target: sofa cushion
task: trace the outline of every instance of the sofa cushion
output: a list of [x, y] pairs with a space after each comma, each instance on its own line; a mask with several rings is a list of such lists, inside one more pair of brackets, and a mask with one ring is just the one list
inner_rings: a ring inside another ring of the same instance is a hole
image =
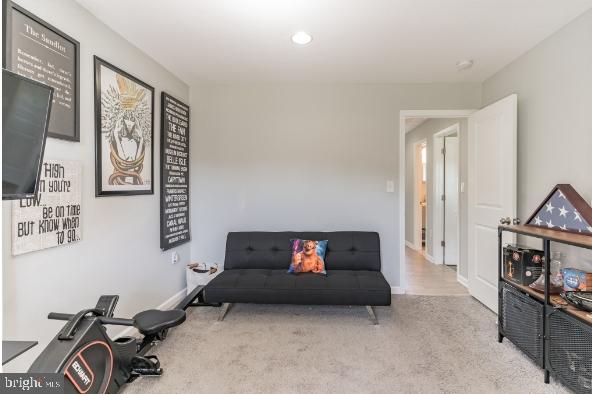
[[272, 269], [286, 269], [291, 260], [291, 239], [329, 240], [325, 258], [325, 265], [327, 270], [357, 270], [380, 271], [381, 266], [379, 234], [374, 232], [341, 231], [343, 232], [230, 232], [227, 237], [224, 270], [249, 268]]
[[327, 276], [318, 275], [311, 273], [303, 273], [296, 275], [289, 274], [283, 269], [235, 269], [223, 271], [205, 287], [204, 294], [206, 302], [217, 303], [252, 303], [339, 305], [390, 305], [391, 299], [391, 291], [389, 285], [381, 273], [377, 271], [347, 270], [327, 270]]

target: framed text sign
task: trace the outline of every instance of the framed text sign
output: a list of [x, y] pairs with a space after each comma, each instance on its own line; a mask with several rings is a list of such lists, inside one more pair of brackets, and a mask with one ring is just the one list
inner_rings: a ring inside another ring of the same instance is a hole
[[81, 195], [82, 167], [80, 162], [74, 161], [45, 160], [41, 168], [41, 173], [38, 196], [12, 201], [12, 254], [17, 255], [75, 242], [81, 240]]
[[80, 141], [79, 128], [79, 42], [12, 2], [10, 10], [10, 33], [7, 51], [7, 64], [9, 69], [18, 74], [50, 86], [54, 88], [53, 100], [47, 136], [72, 141]]
[[160, 216], [161, 230], [160, 245], [162, 250], [167, 250], [183, 243], [190, 241], [189, 216], [189, 106], [163, 92], [161, 98], [161, 201]]

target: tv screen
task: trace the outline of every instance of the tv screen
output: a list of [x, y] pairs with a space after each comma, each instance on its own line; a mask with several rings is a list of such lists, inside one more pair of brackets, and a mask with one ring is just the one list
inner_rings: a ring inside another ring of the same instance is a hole
[[43, 156], [53, 94], [53, 88], [6, 70], [2, 70], [2, 179], [3, 199], [16, 199], [30, 197], [36, 195]]

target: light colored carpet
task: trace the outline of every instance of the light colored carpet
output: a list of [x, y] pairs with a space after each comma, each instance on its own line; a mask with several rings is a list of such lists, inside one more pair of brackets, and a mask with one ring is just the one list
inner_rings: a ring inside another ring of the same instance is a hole
[[126, 387], [124, 394], [144, 393], [373, 393], [565, 393], [566, 389], [554, 382], [547, 386], [543, 382], [543, 371], [506, 340], [498, 345], [495, 315], [469, 296], [439, 297], [394, 295], [392, 307], [377, 307], [376, 312], [381, 325], [371, 326], [364, 307], [271, 305], [234, 305], [223, 322], [216, 322], [218, 308], [192, 308], [184, 324], [170, 331], [169, 337], [153, 352], [158, 355], [165, 370], [161, 378], [141, 378]]

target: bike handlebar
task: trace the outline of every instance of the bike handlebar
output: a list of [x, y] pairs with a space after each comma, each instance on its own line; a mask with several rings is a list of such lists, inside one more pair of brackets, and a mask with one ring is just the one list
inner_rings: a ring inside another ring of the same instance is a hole
[[52, 312], [48, 314], [48, 319], [57, 320], [69, 320], [75, 315], [71, 314], [61, 313]]
[[[135, 321], [132, 319], [114, 318], [102, 316], [95, 316], [102, 324], [110, 325], [133, 326]], [[75, 316], [74, 314], [60, 313], [52, 312], [48, 314], [48, 319], [57, 320], [63, 320], [68, 321]]]

